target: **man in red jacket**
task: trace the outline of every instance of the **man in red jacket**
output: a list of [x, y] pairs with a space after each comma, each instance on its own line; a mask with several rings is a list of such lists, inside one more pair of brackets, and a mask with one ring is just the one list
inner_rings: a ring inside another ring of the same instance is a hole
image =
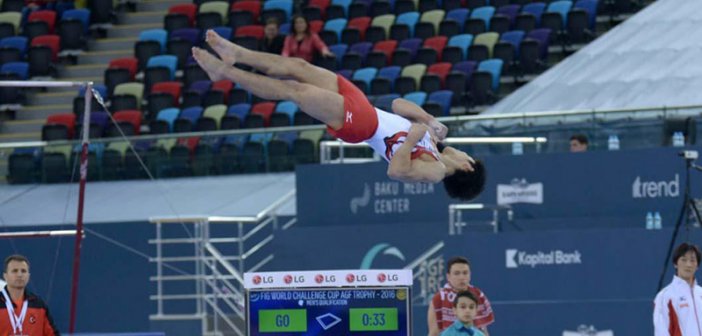
[[56, 336], [61, 335], [54, 324], [47, 306], [40, 297], [26, 290], [30, 277], [29, 268], [29, 262], [27, 258], [21, 255], [11, 255], [5, 259], [4, 268], [4, 278], [7, 284], [2, 291], [3, 294], [0, 299], [0, 336], [13, 336], [17, 335], [28, 336]]

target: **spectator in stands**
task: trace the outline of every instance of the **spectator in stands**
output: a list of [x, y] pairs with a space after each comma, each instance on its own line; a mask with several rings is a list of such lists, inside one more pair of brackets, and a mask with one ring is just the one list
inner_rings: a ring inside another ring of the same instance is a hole
[[280, 55], [282, 51], [285, 40], [285, 36], [279, 35], [279, 23], [277, 19], [271, 16], [266, 22], [264, 28], [264, 36], [259, 46], [259, 50], [261, 51]]
[[441, 336], [459, 336], [463, 335], [478, 336], [484, 336], [484, 333], [482, 332], [474, 326], [474, 321], [477, 314], [478, 301], [471, 291], [468, 290], [457, 293], [453, 303], [453, 311], [456, 318], [455, 322], [441, 333]]
[[699, 247], [688, 243], [682, 243], [674, 251], [672, 261], [676, 271], [672, 282], [658, 293], [655, 297], [653, 319], [655, 336], [692, 335], [702, 334], [699, 322], [702, 318], [702, 305], [700, 299], [702, 295], [702, 289], [695, 280], [695, 274], [699, 267], [699, 262], [702, 256]]
[[588, 150], [588, 139], [586, 135], [582, 134], [576, 134], [570, 137], [570, 152], [584, 152]]
[[[472, 199], [482, 192], [485, 184], [485, 170], [482, 163], [471, 158], [464, 152], [449, 146], [440, 146], [436, 143], [445, 138], [448, 129], [420, 107], [408, 100], [397, 99], [392, 102], [393, 113], [374, 108], [363, 93], [347, 79], [328, 70], [313, 65], [300, 58], [289, 58], [246, 49], [226, 40], [210, 29], [205, 37], [210, 47], [220, 55], [222, 61], [197, 46], [192, 49], [194, 58], [213, 82], [225, 79], [235, 82], [250, 93], [267, 100], [290, 100], [296, 103], [303, 112], [327, 125], [330, 134], [345, 141], [354, 143], [366, 142], [389, 163], [387, 174], [392, 179], [407, 182], [426, 182], [437, 183], [442, 180], [450, 198]], [[261, 75], [239, 69], [230, 64], [247, 65], [266, 75]]]
[[11, 255], [5, 259], [4, 268], [4, 278], [7, 284], [3, 289], [3, 294], [0, 298], [3, 302], [0, 305], [0, 310], [5, 309], [7, 312], [0, 312], [0, 335], [52, 336], [60, 334], [53, 321], [48, 308], [41, 298], [30, 292], [26, 288], [30, 278], [29, 267], [29, 262], [27, 258], [21, 255]]
[[320, 53], [323, 57], [333, 57], [334, 55], [320, 38], [318, 34], [311, 32], [307, 19], [302, 16], [295, 16], [293, 19], [293, 25], [289, 35], [285, 39], [282, 55], [288, 57], [296, 57], [301, 58], [311, 63], [313, 60], [316, 53]]
[[440, 332], [453, 325], [456, 319], [454, 307], [454, 302], [457, 298], [458, 293], [462, 291], [470, 291], [477, 300], [477, 311], [473, 321], [474, 326], [486, 335], [488, 335], [487, 326], [494, 322], [494, 315], [489, 301], [486, 295], [478, 288], [470, 284], [471, 280], [470, 262], [465, 257], [452, 257], [447, 263], [447, 284], [435, 294], [430, 302], [427, 315], [429, 332], [429, 336], [438, 336]]

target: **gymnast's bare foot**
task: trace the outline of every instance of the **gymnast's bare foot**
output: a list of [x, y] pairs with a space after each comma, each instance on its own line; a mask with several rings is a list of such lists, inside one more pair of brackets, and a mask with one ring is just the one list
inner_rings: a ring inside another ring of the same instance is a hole
[[214, 31], [209, 29], [206, 34], [206, 41], [217, 53], [221, 57], [222, 61], [228, 65], [234, 65], [239, 57], [242, 47], [239, 46], [223, 38]]
[[193, 46], [192, 51], [193, 56], [202, 69], [206, 72], [212, 81], [218, 81], [226, 78], [224, 75], [225, 71], [231, 66], [229, 66], [218, 59], [205, 50]]

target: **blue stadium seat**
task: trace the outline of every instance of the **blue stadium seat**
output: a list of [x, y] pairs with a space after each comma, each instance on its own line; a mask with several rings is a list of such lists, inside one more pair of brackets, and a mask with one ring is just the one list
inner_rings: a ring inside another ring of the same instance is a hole
[[445, 17], [444, 20], [449, 19], [455, 20], [459, 25], [462, 32], [463, 31], [465, 21], [470, 13], [470, 11], [466, 8], [457, 8], [447, 12]]
[[414, 29], [416, 24], [419, 20], [420, 14], [417, 12], [408, 12], [398, 15], [394, 24], [404, 24], [408, 26], [409, 28], [410, 36], [414, 36]]
[[344, 13], [346, 17], [348, 17], [349, 11], [349, 7], [351, 4], [352, 0], [332, 0], [330, 5], [334, 5], [342, 7], [344, 9]]
[[418, 50], [421, 46], [423, 42], [424, 41], [420, 38], [412, 38], [401, 41], [398, 46], [398, 49], [401, 48], [409, 50], [409, 51], [412, 58], [413, 60]]
[[259, 142], [265, 145], [269, 141], [273, 138], [273, 133], [255, 133], [251, 135], [249, 139], [250, 142]]
[[287, 19], [289, 20], [292, 14], [293, 8], [293, 1], [289, 0], [270, 0], [268, 1], [264, 1], [262, 11], [277, 9], [283, 10], [286, 14]]
[[176, 56], [170, 55], [161, 55], [157, 56], [154, 56], [149, 59], [147, 63], [147, 68], [156, 67], [165, 67], [169, 69], [171, 73], [171, 80], [175, 79], [175, 73], [177, 66], [178, 61]]
[[186, 119], [189, 120], [194, 126], [197, 122], [197, 118], [198, 119], [202, 116], [203, 112], [203, 107], [197, 106], [192, 106], [194, 107], [190, 107], [183, 109], [178, 118], [182, 119]]
[[537, 26], [541, 24], [540, 23], [541, 17], [546, 7], [546, 4], [541, 2], [536, 2], [534, 3], [529, 3], [523, 6], [522, 9], [522, 13], [529, 13], [535, 16], [537, 22]]
[[500, 78], [502, 70], [503, 65], [503, 61], [499, 59], [488, 59], [479, 63], [477, 71], [484, 71], [489, 72], [492, 76], [492, 89], [496, 92], [498, 91], [500, 82]]
[[337, 67], [341, 64], [341, 61], [343, 57], [346, 53], [348, 49], [348, 45], [344, 44], [336, 44], [328, 47], [330, 51], [334, 54], [336, 59]]
[[283, 113], [289, 116], [291, 121], [294, 119], [294, 115], [297, 111], [298, 113], [299, 108], [294, 102], [290, 101], [281, 101], [276, 105], [275, 112], [279, 113]]
[[510, 31], [503, 33], [500, 37], [500, 41], [503, 42], [507, 42], [513, 45], [517, 57], [519, 54], [519, 46], [525, 35], [525, 32], [520, 30], [516, 30], [514, 31]]
[[[230, 27], [218, 26], [220, 27], [215, 27], [211, 29], [216, 32], [216, 33], [224, 38], [224, 39], [229, 40], [231, 39], [232, 35], [232, 28]], [[204, 31], [203, 34], [205, 33]]]
[[139, 41], [155, 41], [161, 44], [162, 50], [162, 54], [166, 49], [166, 44], [168, 37], [168, 32], [164, 29], [152, 29], [146, 30], [141, 32], [139, 36]]
[[383, 110], [388, 111], [392, 111], [392, 101], [398, 98], [400, 98], [400, 95], [395, 93], [391, 93], [393, 94], [380, 95], [382, 96], [377, 97], [374, 103], [374, 105]]
[[331, 31], [336, 33], [337, 35], [337, 39], [341, 41], [341, 35], [342, 31], [346, 28], [347, 23], [347, 19], [341, 18], [337, 18], [339, 19], [335, 19], [327, 21], [326, 22], [323, 28], [323, 30]]
[[21, 58], [24, 58], [28, 47], [28, 39], [23, 36], [13, 36], [11, 37], [7, 37], [0, 40], [0, 48], [14, 48], [20, 51]]
[[491, 6], [482, 6], [484, 7], [475, 8], [470, 14], [470, 18], [475, 18], [483, 20], [485, 22], [485, 26], [489, 31], [490, 27], [490, 20], [494, 14], [495, 12], [495, 8]]
[[227, 111], [227, 115], [232, 115], [236, 116], [243, 122], [248, 114], [249, 114], [251, 107], [251, 105], [247, 103], [240, 103], [242, 104], [238, 104], [230, 106]]
[[451, 104], [453, 97], [453, 92], [448, 90], [438, 90], [440, 91], [435, 91], [430, 94], [427, 98], [426, 102], [431, 102], [438, 103], [442, 107], [443, 115], [450, 115], [450, 110]]
[[91, 16], [90, 10], [86, 9], [71, 9], [63, 12], [61, 16], [61, 20], [72, 20], [72, 19], [81, 21], [84, 28], [84, 34], [87, 34], [90, 24], [90, 14]]
[[[108, 91], [106, 86], [102, 84], [93, 84], [93, 89], [99, 93], [103, 98], [103, 99], [107, 100], [108, 95]], [[83, 85], [82, 87], [79, 88], [79, 91], [78, 96], [80, 97], [84, 97], [86, 89]]]
[[391, 80], [391, 82], [394, 82], [396, 78], [400, 75], [401, 71], [401, 67], [399, 66], [388, 66], [380, 69], [377, 74], [376, 77], [381, 77], [386, 78]]
[[461, 48], [463, 52], [463, 59], [467, 59], [468, 49], [472, 43], [473, 39], [473, 35], [469, 34], [459, 34], [461, 35], [456, 35], [450, 38], [446, 46], [453, 46]]
[[180, 113], [180, 109], [176, 108], [168, 108], [162, 110], [158, 112], [157, 117], [156, 119], [168, 123], [170, 132], [174, 131], [173, 130], [173, 126], [175, 121], [178, 117]]
[[[194, 28], [182, 28], [174, 30], [170, 34], [169, 39], [173, 39], [178, 38], [187, 40], [195, 46], [199, 45], [201, 38], [201, 33], [200, 29]], [[160, 43], [160, 37], [156, 38], [148, 40], [154, 40]], [[155, 34], [161, 34], [159, 33], [153, 33]]]
[[0, 68], [0, 73], [12, 73], [18, 75], [21, 80], [25, 80], [28, 78], [29, 66], [27, 62], [10, 62], [3, 64]]
[[373, 44], [370, 42], [360, 42], [354, 44], [349, 48], [348, 52], [353, 52], [358, 54], [361, 55], [361, 56], [364, 61], [367, 55], [373, 47]]
[[372, 79], [376, 77], [378, 71], [377, 69], [372, 67], [367, 67], [369, 68], [364, 68], [356, 70], [353, 74], [352, 79], [354, 80], [358, 80], [362, 81], [366, 83], [366, 87], [370, 87]]
[[558, 13], [561, 15], [563, 22], [563, 26], [566, 26], [567, 22], [567, 15], [573, 5], [571, 1], [561, 0], [563, 1], [558, 1], [552, 2], [547, 6], [546, 12], [553, 12]]
[[573, 8], [582, 9], [586, 10], [588, 14], [589, 22], [589, 27], [591, 31], [594, 31], [595, 27], [598, 8], [598, 0], [579, 0], [574, 4]]
[[404, 95], [403, 98], [412, 102], [418, 105], [418, 106], [422, 106], [426, 101], [427, 97], [427, 93], [422, 91], [414, 91], [416, 92], [411, 92]]

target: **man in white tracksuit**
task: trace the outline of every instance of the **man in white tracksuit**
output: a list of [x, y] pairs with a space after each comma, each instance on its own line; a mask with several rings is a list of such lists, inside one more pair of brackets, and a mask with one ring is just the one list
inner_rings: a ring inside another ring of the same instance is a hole
[[655, 336], [702, 336], [702, 289], [695, 280], [695, 274], [699, 267], [699, 262], [702, 257], [698, 246], [682, 242], [675, 250], [672, 261], [677, 271], [672, 282], [658, 293], [654, 301], [654, 310], [653, 317]]

